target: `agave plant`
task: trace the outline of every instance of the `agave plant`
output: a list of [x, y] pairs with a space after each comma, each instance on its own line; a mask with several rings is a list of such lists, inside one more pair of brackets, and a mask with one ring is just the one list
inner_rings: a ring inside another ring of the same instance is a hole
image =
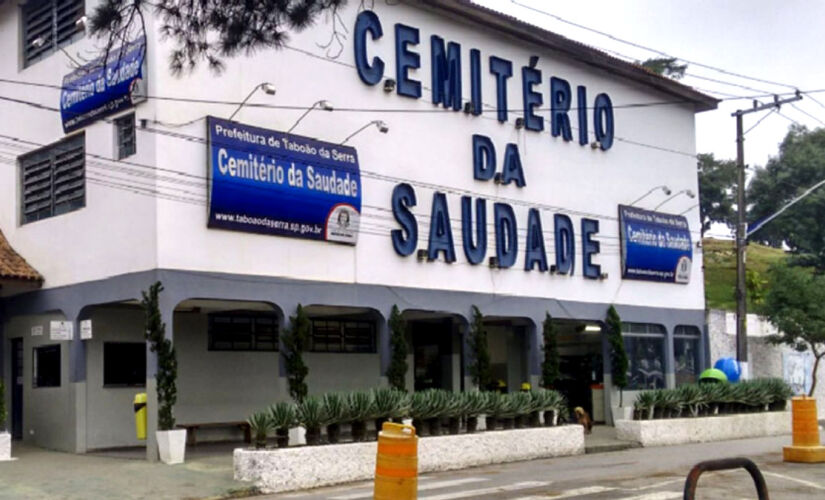
[[306, 397], [297, 407], [297, 414], [298, 420], [306, 429], [306, 440], [308, 445], [317, 445], [320, 441], [320, 427], [326, 423], [327, 418], [322, 400], [316, 397]]
[[340, 438], [340, 426], [346, 419], [348, 415], [347, 399], [344, 395], [337, 393], [325, 393], [322, 400], [325, 418], [325, 423], [327, 430], [327, 436], [330, 443], [334, 444], [339, 442]]
[[439, 389], [431, 389], [425, 392], [429, 401], [430, 415], [427, 421], [430, 435], [436, 436], [441, 434], [441, 419], [448, 416], [450, 406], [452, 397], [451, 392]]
[[372, 390], [372, 416], [375, 420], [375, 429], [377, 434], [381, 430], [383, 423], [391, 419], [399, 419], [403, 417], [406, 411], [407, 403], [407, 394], [403, 391], [394, 388], [386, 387], [384, 388], [377, 388]]
[[688, 409], [691, 416], [694, 417], [698, 417], [701, 410], [705, 407], [706, 403], [705, 395], [701, 390], [698, 385], [692, 384], [689, 384], [678, 387], [677, 392], [683, 406]]
[[526, 392], [508, 394], [509, 404], [509, 412], [507, 417], [514, 419], [516, 428], [523, 428], [526, 422], [526, 418], [532, 410], [533, 403], [532, 396]]
[[703, 393], [709, 409], [709, 413], [713, 415], [720, 413], [729, 388], [729, 384], [719, 383], [710, 383], [708, 384], [700, 384], [700, 388]]
[[785, 409], [787, 404], [787, 400], [793, 396], [793, 391], [790, 386], [784, 380], [777, 378], [772, 378], [770, 379], [766, 379], [765, 383], [771, 396], [771, 400], [769, 404], [769, 409], [772, 411], [781, 411]]
[[372, 417], [373, 407], [373, 396], [372, 392], [364, 391], [355, 391], [348, 394], [347, 401], [348, 414], [346, 420], [351, 421], [352, 436], [354, 441], [363, 441], [366, 436], [366, 420]]
[[465, 414], [467, 401], [461, 393], [448, 392], [447, 405], [444, 411], [444, 415], [448, 420], [448, 426], [450, 434], [458, 434], [460, 430], [461, 419]]
[[508, 410], [510, 402], [505, 399], [504, 395], [497, 392], [487, 392], [487, 405], [486, 409], [487, 421], [487, 430], [494, 430], [500, 421], [504, 418], [503, 416]]
[[261, 449], [266, 448], [266, 443], [268, 434], [273, 428], [273, 423], [268, 412], [256, 412], [247, 419], [247, 423], [254, 436], [256, 449]]
[[648, 419], [647, 420], [653, 419], [655, 408], [656, 396], [655, 392], [651, 390], [643, 391], [638, 394], [634, 403], [634, 418], [638, 420]]
[[463, 416], [466, 418], [466, 428], [468, 433], [475, 432], [477, 429], [478, 416], [486, 412], [487, 404], [487, 397], [484, 392], [476, 391], [469, 391], [461, 394], [462, 406], [464, 410]]
[[297, 424], [296, 407], [293, 403], [284, 401], [274, 404], [269, 407], [269, 413], [272, 424], [276, 432], [276, 439], [279, 448], [287, 447], [289, 439], [288, 430]]

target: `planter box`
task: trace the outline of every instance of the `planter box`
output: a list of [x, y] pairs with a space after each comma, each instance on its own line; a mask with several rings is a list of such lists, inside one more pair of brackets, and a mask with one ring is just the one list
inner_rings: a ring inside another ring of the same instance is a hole
[[168, 431], [156, 431], [156, 437], [158, 445], [159, 456], [161, 461], [167, 464], [179, 464], [184, 462], [186, 443], [186, 429], [177, 429]]
[[11, 434], [8, 432], [0, 432], [0, 461], [11, 461]]
[[[265, 493], [282, 492], [371, 479], [374, 478], [377, 442], [367, 442], [267, 450], [239, 449], [234, 450], [234, 476], [236, 480], [253, 482]], [[526, 460], [584, 454], [584, 428], [576, 424], [567, 426], [524, 429], [420, 438], [418, 444], [419, 473], [461, 469], [469, 467]]]
[[778, 412], [770, 412], [691, 418], [644, 420], [621, 420], [616, 422], [617, 439], [636, 442], [645, 447], [730, 440], [737, 439], [782, 435], [791, 433], [791, 414], [788, 410]]

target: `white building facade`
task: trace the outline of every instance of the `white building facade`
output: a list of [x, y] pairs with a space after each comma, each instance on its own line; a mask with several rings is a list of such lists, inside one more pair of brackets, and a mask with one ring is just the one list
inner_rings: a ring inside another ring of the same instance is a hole
[[[334, 30], [328, 21], [291, 36], [285, 47], [229, 58], [220, 76], [202, 66], [192, 73], [174, 77], [167, 68], [170, 43], [162, 41], [151, 18], [140, 51], [140, 99], [114, 113], [76, 120], [64, 77], [77, 71], [70, 59], [94, 53], [100, 42], [84, 35], [83, 24], [54, 22], [50, 32], [38, 32], [37, 16], [77, 19], [94, 8], [94, 1], [0, 2], [0, 129], [0, 228], [8, 242], [42, 277], [41, 288], [2, 286], [2, 366], [14, 434], [41, 446], [73, 452], [135, 445], [132, 396], [144, 390], [150, 394], [150, 432], [154, 426], [154, 355], [145, 348], [140, 293], [156, 281], [163, 282], [162, 311], [179, 360], [177, 422], [234, 422], [288, 395], [279, 338], [300, 303], [313, 320], [308, 382], [311, 394], [385, 385], [390, 346], [387, 319], [395, 304], [407, 320], [409, 352], [408, 390], [436, 387], [459, 391], [472, 388], [466, 342], [473, 305], [484, 315], [496, 384], [508, 391], [541, 381], [542, 324], [549, 313], [557, 325], [564, 377], [558, 384], [572, 402], [597, 412], [614, 404], [603, 321], [610, 304], [621, 314], [631, 363], [631, 389], [672, 386], [693, 379], [708, 360], [699, 216], [693, 115], [716, 107], [716, 100], [585, 46], [464, 1], [412, 1], [365, 10], [354, 1], [338, 13], [347, 33], [324, 49]], [[668, 274], [645, 262], [630, 271], [628, 247], [650, 232], [632, 232], [633, 218], [655, 217], [677, 237], [669, 248], [690, 255]], [[302, 219], [308, 200], [333, 203], [337, 196], [353, 200], [345, 216], [329, 217], [323, 231]], [[233, 228], [216, 223], [218, 213], [235, 206]], [[331, 222], [347, 226], [344, 241], [329, 237]], [[251, 149], [256, 129], [272, 151]], [[307, 154], [329, 169], [314, 177]], [[296, 164], [307, 178], [299, 187], [289, 173]], [[220, 185], [241, 192], [221, 199]], [[228, 120], [252, 90], [247, 104]]]

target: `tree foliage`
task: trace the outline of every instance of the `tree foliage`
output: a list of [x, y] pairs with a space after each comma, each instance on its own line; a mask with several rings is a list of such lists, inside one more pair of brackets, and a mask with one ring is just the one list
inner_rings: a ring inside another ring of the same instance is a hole
[[176, 379], [177, 375], [177, 366], [176, 354], [171, 340], [166, 338], [165, 331], [166, 326], [162, 319], [159, 304], [159, 294], [164, 290], [161, 282], [156, 282], [146, 291], [142, 292], [142, 305], [145, 315], [145, 335], [150, 344], [150, 350], [157, 353], [157, 363], [156, 384], [158, 408], [158, 429], [162, 431], [173, 430], [175, 426], [174, 409], [177, 399]]
[[785, 263], [779, 263], [770, 268], [771, 285], [766, 294], [761, 311], [780, 332], [768, 337], [768, 341], [777, 345], [782, 344], [787, 345], [800, 352], [809, 351], [813, 354], [815, 361], [813, 366], [812, 383], [809, 396], [814, 394], [817, 381], [816, 374], [820, 361], [825, 354], [825, 279], [824, 275], [816, 275], [801, 267], [789, 266]]
[[543, 323], [543, 342], [544, 360], [542, 364], [542, 386], [549, 389], [553, 388], [560, 375], [560, 360], [555, 329], [550, 313], [546, 313], [545, 319]]
[[489, 389], [492, 385], [492, 374], [490, 357], [487, 338], [487, 333], [483, 323], [483, 317], [480, 311], [476, 306], [472, 306], [472, 322], [470, 328], [470, 333], [468, 342], [471, 353], [471, 361], [469, 369], [473, 383], [481, 389]]
[[389, 320], [391, 360], [387, 370], [387, 375], [390, 386], [406, 392], [406, 376], [408, 369], [407, 359], [408, 353], [408, 348], [406, 338], [406, 324], [397, 306], [393, 305]]
[[300, 303], [296, 309], [296, 315], [290, 317], [290, 325], [282, 339], [289, 392], [290, 396], [298, 403], [303, 402], [308, 393], [308, 387], [305, 380], [308, 374], [308, 368], [303, 359], [303, 353], [306, 349], [311, 330], [311, 321]]
[[699, 202], [702, 236], [710, 228], [712, 223], [723, 223], [730, 227], [734, 227], [736, 213], [734, 209], [735, 187], [737, 177], [736, 162], [729, 160], [716, 160], [713, 154], [699, 154], [697, 164], [699, 180]]
[[248, 53], [267, 48], [281, 48], [288, 40], [288, 31], [299, 31], [313, 24], [319, 16], [327, 11], [336, 17], [338, 9], [346, 4], [347, 0], [248, 0], [243, 2], [220, 0], [204, 0], [196, 2], [175, 0], [103, 0], [90, 16], [90, 33], [106, 40], [106, 54], [120, 43], [127, 41], [140, 32], [145, 32], [144, 14], [153, 13], [157, 16], [160, 34], [174, 43], [169, 62], [171, 71], [176, 74], [194, 69], [199, 63], [204, 62], [213, 70], [220, 71], [224, 66], [223, 59], [243, 52]]
[[610, 351], [611, 368], [612, 384], [620, 389], [620, 407], [623, 403], [622, 398], [622, 391], [628, 384], [627, 372], [629, 367], [628, 359], [622, 335], [622, 330], [621, 319], [614, 306], [611, 305], [608, 310], [606, 320], [609, 347]]
[[675, 58], [659, 57], [661, 58], [651, 58], [641, 62], [637, 61], [638, 64], [652, 72], [663, 76], [678, 80], [684, 77], [687, 68], [687, 64], [677, 64], [677, 59]]
[[[764, 168], [757, 168], [748, 189], [749, 211], [748, 218], [752, 227], [761, 220], [771, 215], [804, 191], [825, 178], [825, 129], [810, 131], [804, 127], [792, 126], [779, 148], [779, 155], [770, 159]], [[789, 247], [794, 255], [794, 263], [815, 267], [820, 272], [825, 272], [825, 225], [822, 214], [825, 214], [825, 186], [811, 193], [751, 236], [751, 241], [757, 241], [776, 247], [782, 247], [783, 243]]]

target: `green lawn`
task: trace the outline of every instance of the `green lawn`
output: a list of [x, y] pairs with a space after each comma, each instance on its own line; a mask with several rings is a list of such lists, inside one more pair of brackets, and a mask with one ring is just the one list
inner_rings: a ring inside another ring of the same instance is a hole
[[[705, 283], [706, 307], [710, 309], [716, 309], [735, 310], [736, 255], [733, 241], [726, 240], [704, 239], [703, 244]], [[747, 249], [747, 268], [755, 270], [762, 279], [766, 279], [766, 271], [772, 263], [783, 258], [785, 254], [781, 249], [777, 249], [757, 244], [750, 244]], [[748, 309], [754, 311], [753, 305], [749, 299]]]

